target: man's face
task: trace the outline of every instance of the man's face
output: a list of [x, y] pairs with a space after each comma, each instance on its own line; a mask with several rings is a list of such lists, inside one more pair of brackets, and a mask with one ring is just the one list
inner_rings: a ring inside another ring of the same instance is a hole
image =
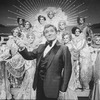
[[44, 35], [47, 40], [48, 41], [52, 41], [56, 39], [57, 38], [57, 34], [54, 28], [50, 26], [51, 27], [46, 28], [44, 31]]

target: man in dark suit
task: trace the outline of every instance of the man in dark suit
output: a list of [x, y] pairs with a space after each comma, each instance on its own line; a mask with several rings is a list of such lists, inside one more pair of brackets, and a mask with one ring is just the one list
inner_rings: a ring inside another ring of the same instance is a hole
[[47, 41], [45, 44], [42, 44], [36, 49], [31, 52], [28, 52], [26, 48], [23, 48], [23, 44], [19, 41], [16, 41], [16, 44], [20, 47], [18, 48], [23, 49], [19, 51], [20, 53], [25, 59], [30, 60], [36, 59], [37, 60], [36, 65], [36, 70], [34, 78], [33, 89], [37, 89], [37, 100], [57, 100], [58, 96], [59, 98], [59, 93], [63, 95], [66, 90], [67, 89], [71, 74], [72, 65], [71, 62], [71, 55], [69, 51], [68, 47], [61, 45], [57, 40], [57, 28], [52, 25], [47, 25], [44, 27], [44, 31], [43, 33]]

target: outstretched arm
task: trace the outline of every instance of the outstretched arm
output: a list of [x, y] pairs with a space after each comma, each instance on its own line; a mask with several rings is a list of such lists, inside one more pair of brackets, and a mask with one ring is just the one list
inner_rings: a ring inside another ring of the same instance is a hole
[[19, 50], [18, 50], [21, 55], [22, 55], [24, 59], [28, 60], [32, 60], [36, 58], [37, 58], [37, 49], [32, 50], [34, 51], [28, 52], [27, 49], [26, 50], [25, 45], [21, 42], [23, 41], [16, 39], [18, 40], [15, 40], [16, 45], [19, 47]]
[[24, 59], [28, 60], [32, 60], [37, 58], [37, 49], [32, 50], [34, 51], [28, 52], [26, 48], [23, 50], [18, 52], [23, 56]]

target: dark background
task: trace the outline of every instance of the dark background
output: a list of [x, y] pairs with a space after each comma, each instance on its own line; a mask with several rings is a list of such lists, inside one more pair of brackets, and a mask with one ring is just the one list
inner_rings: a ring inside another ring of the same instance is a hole
[[[80, 14], [79, 16], [87, 16], [87, 20], [86, 20], [87, 22], [92, 24], [96, 23], [100, 23], [100, 0], [76, 0], [76, 2], [74, 4], [78, 5], [84, 2], [84, 6], [80, 7], [78, 10], [80, 11], [85, 9], [89, 9], [85, 12]], [[21, 4], [17, 1], [19, 0], [0, 0], [0, 24], [6, 25], [15, 23], [15, 20], [12, 20], [7, 17], [12, 17], [16, 18], [16, 15], [12, 14], [9, 12], [7, 11], [10, 10], [16, 12], [16, 9], [12, 6], [14, 5], [18, 6]], [[66, 1], [67, 0], [30, 0], [34, 2], [34, 6], [37, 10], [38, 12], [38, 8], [42, 8], [42, 6], [40, 5], [44, 4], [48, 6], [54, 5], [52, 6], [57, 6], [57, 4], [61, 7], [63, 8], [63, 5], [64, 3], [61, 5], [61, 3]], [[22, 3], [27, 1], [29, 0], [20, 0]], [[75, 0], [69, 0], [73, 2]], [[37, 4], [36, 8], [35, 5], [35, 4]], [[67, 13], [67, 10], [64, 11]]]

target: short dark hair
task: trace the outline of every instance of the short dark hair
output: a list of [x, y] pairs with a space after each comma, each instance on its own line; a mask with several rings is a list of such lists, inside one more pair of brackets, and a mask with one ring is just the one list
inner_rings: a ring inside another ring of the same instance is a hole
[[80, 28], [75, 26], [76, 27], [73, 27], [71, 31], [72, 31], [72, 34], [75, 34], [76, 29], [79, 29], [81, 34], [81, 32], [82, 32]]
[[54, 25], [50, 24], [46, 24], [48, 25], [45, 25], [43, 32], [44, 35], [45, 33], [45, 29], [50, 28], [48, 27], [52, 27], [55, 31], [57, 34], [57, 29]]
[[77, 17], [77, 23], [80, 24], [80, 19], [82, 18], [85, 23], [85, 18], [83, 17]]
[[45, 21], [46, 19], [47, 18], [41, 15], [39, 15], [38, 18], [38, 22], [40, 22], [40, 20], [42, 17]]
[[25, 19], [19, 18], [17, 18], [17, 23], [19, 24], [20, 19], [22, 19], [23, 23], [25, 22]]

